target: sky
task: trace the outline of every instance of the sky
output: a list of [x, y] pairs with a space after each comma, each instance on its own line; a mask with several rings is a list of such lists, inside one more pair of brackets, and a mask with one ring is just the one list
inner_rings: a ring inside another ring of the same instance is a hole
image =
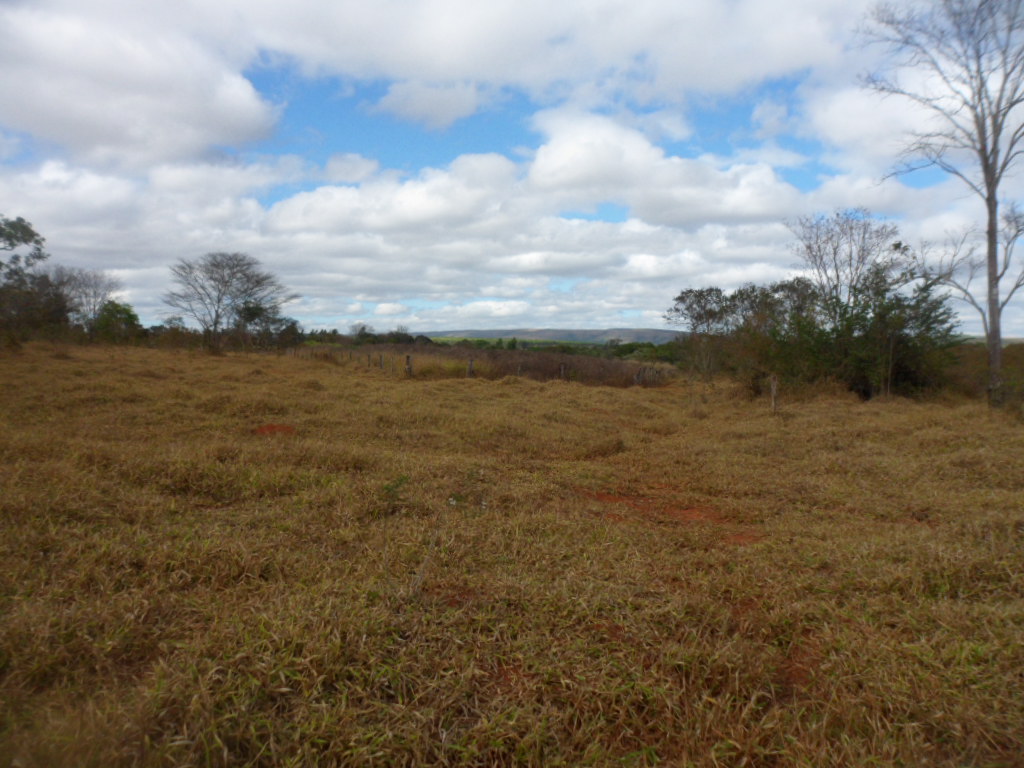
[[[941, 245], [950, 235], [983, 221], [981, 204], [957, 181], [932, 170], [895, 178], [889, 175], [909, 131], [922, 124], [910, 105], [863, 90], [859, 78], [882, 65], [881, 53], [857, 35], [873, 3], [856, 0], [300, 0], [0, 0], [0, 215], [25, 217], [46, 239], [53, 264], [105, 270], [123, 283], [119, 298], [133, 305], [145, 325], [162, 322], [172, 312], [162, 301], [174, 262], [221, 250], [253, 255], [300, 297], [283, 310], [309, 330], [365, 324], [383, 330], [666, 327], [662, 314], [684, 288], [778, 281], [801, 273], [788, 223], [807, 215], [860, 206], [899, 225], [905, 242]], [[1004, 335], [1024, 336], [1023, 294], [1005, 310]], [[960, 303], [964, 332], [981, 332], [974, 310]], [[1012, 196], [1022, 184], [1015, 176], [1006, 188]]]

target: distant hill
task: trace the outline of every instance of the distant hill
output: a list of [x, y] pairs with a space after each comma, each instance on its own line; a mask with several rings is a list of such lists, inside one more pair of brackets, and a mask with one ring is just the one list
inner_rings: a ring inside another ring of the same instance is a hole
[[613, 328], [600, 330], [594, 329], [515, 329], [493, 330], [458, 330], [427, 332], [422, 334], [430, 338], [508, 339], [515, 338], [522, 341], [547, 341], [603, 344], [614, 339], [625, 343], [634, 342], [645, 342], [661, 344], [674, 340], [679, 334], [676, 330]]

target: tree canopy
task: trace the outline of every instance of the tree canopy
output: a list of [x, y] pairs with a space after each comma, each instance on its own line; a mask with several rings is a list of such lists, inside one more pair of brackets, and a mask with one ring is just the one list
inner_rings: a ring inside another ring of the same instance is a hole
[[196, 321], [215, 345], [219, 343], [222, 331], [234, 326], [247, 326], [262, 319], [270, 323], [279, 317], [281, 306], [297, 298], [271, 273], [263, 269], [259, 261], [247, 254], [239, 253], [213, 252], [195, 260], [181, 259], [171, 267], [172, 282], [176, 287], [164, 295], [164, 302], [184, 315]]
[[685, 326], [690, 333], [683, 340], [694, 368], [707, 377], [725, 365], [743, 376], [756, 391], [767, 376], [806, 381], [836, 377], [863, 397], [894, 393], [910, 393], [937, 386], [949, 361], [948, 350], [957, 342], [956, 321], [939, 281], [914, 276], [910, 251], [899, 239], [896, 226], [872, 218], [866, 211], [856, 210], [806, 218], [790, 224], [797, 239], [793, 249], [803, 257], [809, 275], [762, 286], [749, 284], [729, 293], [718, 288], [687, 289], [678, 294], [665, 319]]
[[[37, 263], [45, 260], [48, 256], [44, 249], [45, 239], [33, 229], [32, 225], [21, 217], [10, 219], [0, 215], [0, 251], [14, 252], [5, 260], [0, 260], [0, 278], [6, 283], [13, 283], [24, 279], [27, 271]], [[19, 252], [23, 248], [27, 250]]]

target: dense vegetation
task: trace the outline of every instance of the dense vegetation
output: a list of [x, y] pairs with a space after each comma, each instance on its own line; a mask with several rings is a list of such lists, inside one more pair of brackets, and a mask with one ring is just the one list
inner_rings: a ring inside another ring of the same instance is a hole
[[921, 270], [915, 253], [899, 240], [897, 226], [874, 218], [866, 211], [858, 209], [800, 219], [791, 226], [797, 239], [793, 251], [804, 261], [807, 275], [763, 286], [749, 284], [729, 293], [716, 287], [685, 289], [666, 314], [667, 321], [682, 325], [690, 332], [686, 343], [693, 366], [709, 378], [725, 364], [737, 372], [756, 393], [768, 379], [813, 383], [827, 379], [837, 380], [866, 399], [877, 395], [912, 394], [938, 389], [946, 383], [946, 371], [953, 361], [952, 349], [960, 340], [949, 294], [941, 279]]

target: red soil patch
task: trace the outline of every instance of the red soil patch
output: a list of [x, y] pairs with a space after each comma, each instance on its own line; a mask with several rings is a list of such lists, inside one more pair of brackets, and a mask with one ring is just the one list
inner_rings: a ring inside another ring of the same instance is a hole
[[[666, 518], [684, 523], [703, 523], [731, 529], [723, 541], [734, 546], [745, 546], [761, 541], [765, 537], [758, 532], [732, 525], [714, 510], [706, 507], [676, 507], [666, 503], [667, 499], [660, 499], [656, 496], [634, 496], [583, 489], [576, 489], [580, 495], [606, 505], [614, 505], [639, 514], [631, 515], [635, 519], [649, 519]], [[607, 519], [622, 523], [630, 516], [615, 512], [604, 512], [603, 516]], [[660, 491], [672, 491], [671, 487], [666, 485], [651, 486]]]
[[791, 699], [797, 696], [808, 687], [821, 663], [823, 655], [813, 642], [808, 641], [803, 643], [795, 643], [791, 646], [776, 675], [776, 683], [779, 687], [782, 700]]
[[577, 489], [581, 495], [596, 501], [606, 504], [622, 505], [639, 512], [660, 514], [687, 522], [719, 522], [720, 518], [711, 510], [703, 507], [681, 508], [665, 507], [657, 497], [632, 496], [603, 492]]
[[295, 427], [287, 424], [267, 424], [257, 427], [252, 430], [253, 434], [270, 436], [271, 435], [292, 435], [296, 433]]

